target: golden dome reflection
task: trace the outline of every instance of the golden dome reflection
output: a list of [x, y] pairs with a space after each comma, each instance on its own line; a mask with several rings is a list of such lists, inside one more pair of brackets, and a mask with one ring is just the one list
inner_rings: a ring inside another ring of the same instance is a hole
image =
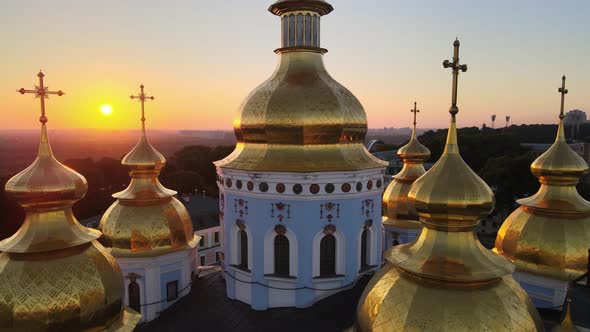
[[543, 330], [543, 324], [535, 308], [525, 292], [511, 276], [514, 267], [509, 260], [484, 248], [479, 242], [473, 230], [480, 220], [490, 212], [494, 205], [494, 198], [490, 189], [465, 163], [459, 153], [456, 130], [457, 98], [457, 83], [459, 71], [466, 71], [467, 67], [459, 64], [459, 40], [454, 42], [453, 62], [445, 61], [443, 66], [453, 69], [453, 87], [451, 112], [451, 122], [443, 155], [430, 170], [414, 182], [408, 195], [424, 227], [421, 234], [415, 242], [390, 248], [384, 255], [387, 260], [385, 267], [375, 275], [365, 289], [358, 306], [356, 328], [360, 331], [534, 331]]

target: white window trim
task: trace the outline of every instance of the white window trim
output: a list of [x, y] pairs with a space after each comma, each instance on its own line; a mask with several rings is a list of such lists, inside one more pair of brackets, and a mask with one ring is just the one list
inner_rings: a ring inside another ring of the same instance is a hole
[[[240, 229], [235, 223], [231, 226], [230, 235], [231, 238], [229, 243], [231, 256], [230, 259], [230, 265], [239, 265], [238, 254], [238, 233]], [[248, 239], [248, 270], [252, 271], [253, 257], [253, 238], [252, 234], [248, 228], [249, 227], [245, 227], [244, 230], [246, 232]]]
[[[369, 256], [367, 262], [369, 266], [376, 266], [379, 264], [377, 260], [378, 260], [377, 236], [381, 236], [383, 234], [379, 234], [374, 228], [377, 226], [374, 223], [371, 227], [367, 228], [368, 234], [368, 244]], [[357, 271], [361, 271], [361, 251], [362, 247], [361, 245], [362, 233], [365, 227], [361, 227], [358, 233], [358, 237], [357, 262]]]
[[[264, 274], [268, 275], [274, 273], [274, 239], [277, 234], [275, 231], [274, 226], [266, 232], [264, 239]], [[297, 239], [295, 234], [292, 230], [285, 226], [286, 230], [285, 235], [289, 241], [289, 252], [290, 256], [289, 261], [289, 272], [291, 277], [298, 278], [298, 244]]]
[[[336, 274], [341, 275], [345, 275], [345, 237], [343, 233], [337, 230], [333, 234], [336, 239]], [[312, 251], [312, 276], [315, 278], [320, 277], [320, 244], [321, 240], [325, 235], [324, 231], [322, 228], [315, 236], [313, 240]]]

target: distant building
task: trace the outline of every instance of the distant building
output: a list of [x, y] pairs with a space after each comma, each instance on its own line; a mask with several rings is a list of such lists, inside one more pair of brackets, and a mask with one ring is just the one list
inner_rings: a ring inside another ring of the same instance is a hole
[[219, 200], [208, 197], [200, 196], [183, 196], [182, 200], [190, 214], [194, 231], [200, 238], [199, 245], [199, 252], [198, 263], [200, 267], [219, 264], [221, 258], [222, 246], [221, 230], [219, 218]]

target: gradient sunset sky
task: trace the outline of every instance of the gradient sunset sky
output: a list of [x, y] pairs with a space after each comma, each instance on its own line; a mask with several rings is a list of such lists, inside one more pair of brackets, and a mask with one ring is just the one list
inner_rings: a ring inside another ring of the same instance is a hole
[[[91, 128], [110, 129], [137, 128], [139, 124], [139, 105], [127, 97], [138, 92], [140, 83], [145, 84], [147, 93], [157, 98], [147, 108], [148, 127], [159, 129], [230, 129], [241, 99], [273, 72], [278, 60], [273, 50], [280, 46], [280, 19], [266, 11], [273, 0], [160, 0], [44, 1], [20, 0], [0, 2], [0, 30], [2, 69], [0, 77], [0, 129], [38, 128], [39, 105], [31, 95], [23, 96], [15, 92], [22, 87], [29, 89], [36, 83], [38, 70], [43, 69], [49, 89], [62, 89], [67, 95], [51, 98], [48, 104], [49, 125], [53, 128]], [[456, 36], [461, 40], [461, 61], [470, 67], [459, 81], [459, 126], [489, 124], [490, 114], [497, 114], [501, 126], [505, 115], [511, 115], [514, 123], [556, 123], [559, 106], [558, 88], [565, 73], [569, 92], [565, 109], [590, 110], [590, 1], [520, 0], [472, 1], [329, 0], [336, 10], [322, 19], [322, 46], [329, 50], [324, 59], [330, 74], [358, 97], [366, 110], [370, 127], [411, 126], [411, 107], [416, 99], [420, 110], [419, 127], [447, 127], [452, 73], [440, 64], [452, 56], [452, 42]], [[108, 117], [98, 111], [102, 104], [113, 105], [113, 113]]]

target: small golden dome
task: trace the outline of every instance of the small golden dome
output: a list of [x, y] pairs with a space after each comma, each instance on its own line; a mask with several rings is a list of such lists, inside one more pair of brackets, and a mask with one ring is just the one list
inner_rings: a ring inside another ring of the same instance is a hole
[[516, 201], [521, 205], [504, 222], [498, 232], [494, 250], [514, 261], [518, 270], [564, 281], [569, 281], [585, 273], [587, 269], [588, 242], [590, 244], [590, 203], [581, 197], [576, 189], [578, 181], [588, 168], [586, 162], [573, 151], [565, 141], [564, 134], [562, 110], [555, 143], [549, 149], [533, 162], [531, 169], [542, 185], [536, 195]]
[[25, 210], [26, 214], [23, 225], [13, 236], [0, 242], [0, 321], [0, 330], [63, 331], [83, 330], [132, 331], [142, 316], [123, 306], [124, 287], [121, 272], [115, 260], [96, 240], [102, 233], [89, 229], [79, 224], [72, 212], [72, 205], [83, 197], [87, 190], [87, 183], [83, 176], [64, 166], [54, 158], [47, 135], [44, 101], [48, 94], [64, 95], [61, 91], [51, 93], [43, 83], [43, 74], [39, 73], [40, 84], [33, 90], [20, 89], [20, 93], [34, 93], [41, 99], [41, 136], [38, 156], [32, 165], [9, 180], [6, 185], [7, 194], [13, 196]]
[[477, 331], [481, 330], [506, 331], [536, 331], [543, 328], [542, 322], [531, 301], [511, 276], [514, 267], [509, 260], [484, 248], [478, 240], [473, 230], [481, 218], [485, 217], [493, 208], [494, 200], [491, 190], [465, 163], [460, 156], [457, 141], [455, 116], [458, 112], [456, 101], [458, 72], [467, 70], [465, 65], [459, 65], [459, 45], [457, 41], [452, 64], [446, 60], [443, 66], [453, 68], [453, 100], [451, 108], [451, 122], [443, 155], [431, 169], [413, 183], [408, 196], [416, 210], [424, 227], [419, 237], [412, 243], [392, 247], [383, 255], [387, 260], [386, 266], [374, 276], [362, 294], [357, 312], [357, 327], [359, 331]]
[[[158, 176], [165, 163], [165, 159], [148, 141], [145, 129], [145, 117], [142, 115], [142, 133], [139, 143], [122, 159], [122, 164], [130, 166], [131, 183], [126, 189], [113, 195], [117, 200], [107, 210], [101, 219], [99, 228], [102, 232], [101, 243], [106, 247], [111, 249], [111, 253], [116, 257], [151, 257], [195, 247], [199, 239], [194, 235], [191, 219], [184, 205], [174, 197], [175, 191], [165, 188], [159, 181]], [[140, 97], [143, 95], [143, 87]]]
[[425, 173], [424, 163], [430, 156], [430, 150], [420, 143], [417, 138], [416, 131], [416, 124], [414, 121], [414, 126], [412, 132], [410, 141], [396, 152], [403, 161], [404, 165], [401, 171], [393, 177], [393, 181], [388, 186], [384, 192], [382, 200], [382, 204], [384, 215], [383, 220], [383, 224], [391, 225], [396, 227], [413, 229], [417, 229], [422, 227], [418, 217], [412, 210], [408, 198], [408, 193], [413, 182]]

